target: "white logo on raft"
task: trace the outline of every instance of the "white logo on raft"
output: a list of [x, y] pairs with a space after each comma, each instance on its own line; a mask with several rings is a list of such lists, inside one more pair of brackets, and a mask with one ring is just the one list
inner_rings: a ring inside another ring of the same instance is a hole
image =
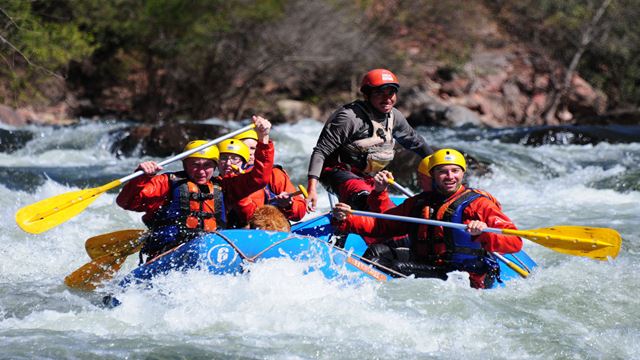
[[216, 245], [209, 250], [207, 257], [209, 264], [216, 268], [223, 268], [228, 266], [236, 261], [238, 255], [230, 246], [226, 245]]

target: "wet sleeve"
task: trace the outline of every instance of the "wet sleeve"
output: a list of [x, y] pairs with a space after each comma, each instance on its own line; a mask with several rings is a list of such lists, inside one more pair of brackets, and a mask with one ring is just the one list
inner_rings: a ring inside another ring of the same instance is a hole
[[[338, 233], [354, 233], [366, 236], [365, 241], [368, 245], [385, 241], [389, 238], [408, 234], [411, 227], [406, 222], [381, 219], [370, 217], [350, 215], [346, 220], [339, 222], [332, 220], [332, 224]], [[392, 208], [384, 212], [386, 214], [405, 216], [410, 216], [415, 200], [410, 198], [400, 205]]]
[[133, 179], [127, 183], [117, 197], [115, 202], [123, 209], [140, 212], [152, 212], [158, 209], [161, 205], [165, 203], [168, 197], [169, 189], [168, 175], [162, 174], [163, 175], [149, 176], [144, 175]]
[[[278, 168], [274, 168], [273, 171], [272, 191], [277, 195], [283, 192], [292, 193], [296, 192], [296, 188], [285, 171]], [[280, 209], [287, 219], [294, 221], [301, 220], [306, 214], [307, 205], [305, 199], [300, 195], [292, 197], [292, 204], [290, 208]]]
[[[464, 223], [468, 223], [471, 219], [478, 220], [485, 222], [488, 227], [504, 229], [517, 229], [511, 220], [502, 212], [498, 206], [487, 198], [481, 197], [469, 205], [465, 210], [465, 214], [468, 219]], [[503, 253], [514, 253], [522, 250], [522, 240], [517, 236], [484, 232], [476, 237], [476, 241], [480, 241], [483, 248], [488, 251]]]
[[248, 223], [249, 219], [255, 212], [259, 205], [254, 201], [254, 196], [264, 196], [263, 190], [259, 190], [248, 196], [241, 199], [235, 204], [234, 208], [240, 224]]
[[323, 128], [316, 145], [313, 150], [310, 161], [308, 173], [308, 178], [319, 178], [325, 161], [328, 157], [340, 148], [351, 136], [355, 130], [355, 115], [351, 110], [341, 109], [332, 115]]
[[416, 132], [410, 125], [402, 113], [396, 109], [394, 109], [394, 123], [393, 136], [403, 147], [416, 153], [421, 159], [433, 153], [433, 149], [426, 143], [425, 139]]
[[256, 191], [263, 189], [268, 183], [270, 179], [273, 166], [274, 156], [274, 143], [270, 141], [268, 145], [257, 143], [255, 154], [255, 161], [252, 170], [241, 175], [222, 178], [222, 186], [227, 203], [232, 203], [248, 196]]
[[302, 219], [306, 214], [307, 208], [307, 204], [304, 198], [300, 195], [293, 197], [292, 204], [291, 208], [284, 211], [286, 217], [290, 220], [294, 221], [298, 221]]

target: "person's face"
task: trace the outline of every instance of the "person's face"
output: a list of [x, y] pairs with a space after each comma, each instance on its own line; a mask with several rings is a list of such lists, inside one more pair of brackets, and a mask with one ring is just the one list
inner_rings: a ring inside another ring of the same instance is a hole
[[223, 176], [233, 173], [237, 173], [242, 166], [244, 161], [239, 155], [228, 153], [221, 153], [219, 158], [220, 164], [220, 174]]
[[194, 158], [186, 158], [183, 162], [183, 166], [185, 171], [190, 179], [195, 183], [199, 185], [205, 185], [211, 178], [217, 165], [215, 161], [210, 159]]
[[435, 182], [437, 190], [445, 194], [452, 194], [456, 192], [461, 185], [464, 174], [464, 172], [460, 166], [456, 165], [439, 165], [431, 170], [431, 174]]
[[367, 98], [373, 107], [380, 112], [385, 113], [390, 113], [397, 100], [397, 90], [393, 87], [387, 87], [382, 89], [378, 88], [371, 90], [371, 91]]
[[255, 152], [258, 141], [256, 140], [248, 138], [247, 139], [243, 139], [242, 142], [248, 147], [250, 151], [250, 155], [248, 164], [252, 165], [254, 163], [255, 157]]

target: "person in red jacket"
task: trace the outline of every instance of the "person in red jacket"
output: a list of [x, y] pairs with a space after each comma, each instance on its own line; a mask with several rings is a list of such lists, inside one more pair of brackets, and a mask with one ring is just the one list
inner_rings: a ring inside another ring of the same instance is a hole
[[[413, 274], [419, 277], [431, 277], [447, 279], [447, 272], [456, 270], [469, 272], [471, 286], [475, 288], [491, 287], [498, 275], [499, 267], [491, 252], [514, 253], [522, 249], [522, 240], [516, 236], [482, 232], [488, 227], [517, 229], [511, 220], [501, 211], [501, 207], [494, 197], [484, 191], [465, 187], [462, 182], [466, 168], [466, 161], [461, 153], [453, 149], [441, 149], [433, 154], [427, 161], [426, 167], [423, 162], [419, 168], [419, 175], [421, 183], [427, 190], [404, 201], [401, 205], [386, 210], [387, 214], [430, 219], [467, 224], [466, 231], [438, 226], [433, 226], [350, 215], [351, 206], [341, 203], [335, 205], [332, 222], [338, 233], [352, 232], [363, 235], [392, 236], [407, 234], [412, 238], [412, 248], [406, 252], [375, 244], [379, 238], [365, 238], [370, 246], [367, 255], [404, 274]], [[384, 190], [388, 184], [389, 172], [376, 175], [376, 187], [368, 199], [369, 206], [373, 209], [385, 210], [383, 205], [388, 203], [388, 194]]]
[[[116, 199], [117, 204], [124, 209], [145, 213], [142, 218], [144, 223], [149, 227], [150, 232], [141, 251], [150, 259], [168, 250], [201, 234], [225, 227], [226, 216], [222, 199], [241, 199], [265, 186], [271, 177], [274, 153], [273, 145], [269, 140], [270, 122], [259, 116], [253, 116], [253, 121], [259, 136], [256, 152], [256, 159], [253, 171], [244, 175], [226, 178], [213, 179], [213, 175], [220, 159], [218, 148], [213, 146], [182, 159], [184, 171], [155, 175], [164, 168], [153, 161], [143, 162], [135, 169], [144, 171], [145, 175], [136, 178], [126, 184]], [[193, 149], [207, 142], [203, 140], [189, 142], [185, 150]]]
[[[279, 166], [275, 165], [266, 186], [241, 199], [225, 199], [225, 204], [228, 209], [228, 226], [236, 228], [248, 227], [250, 218], [254, 215], [255, 211], [265, 205], [272, 205], [278, 208], [288, 220], [297, 221], [305, 217], [307, 205], [303, 197], [299, 195], [291, 196], [296, 190], [287, 173]], [[244, 140], [240, 141], [236, 138], [221, 142], [218, 146], [221, 154], [221, 161], [220, 172], [222, 177], [233, 177], [239, 174], [253, 171], [254, 166], [252, 149], [244, 144]], [[243, 133], [249, 140], [253, 140], [251, 134]]]

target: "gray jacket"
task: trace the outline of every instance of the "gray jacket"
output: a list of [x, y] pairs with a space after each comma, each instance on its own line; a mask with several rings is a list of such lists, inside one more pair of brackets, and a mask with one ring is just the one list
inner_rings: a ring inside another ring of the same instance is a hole
[[[331, 116], [325, 124], [312, 153], [308, 173], [308, 178], [319, 178], [324, 166], [340, 162], [344, 162], [357, 167], [361, 166], [347, 152], [344, 146], [356, 140], [362, 139], [372, 136], [373, 129], [368, 121], [374, 121], [385, 124], [390, 114], [384, 114], [374, 110], [366, 101], [358, 100], [343, 106], [335, 112]], [[394, 123], [392, 137], [405, 148], [414, 152], [422, 158], [434, 152], [425, 141], [408, 123], [406, 119], [398, 109], [393, 108]]]

